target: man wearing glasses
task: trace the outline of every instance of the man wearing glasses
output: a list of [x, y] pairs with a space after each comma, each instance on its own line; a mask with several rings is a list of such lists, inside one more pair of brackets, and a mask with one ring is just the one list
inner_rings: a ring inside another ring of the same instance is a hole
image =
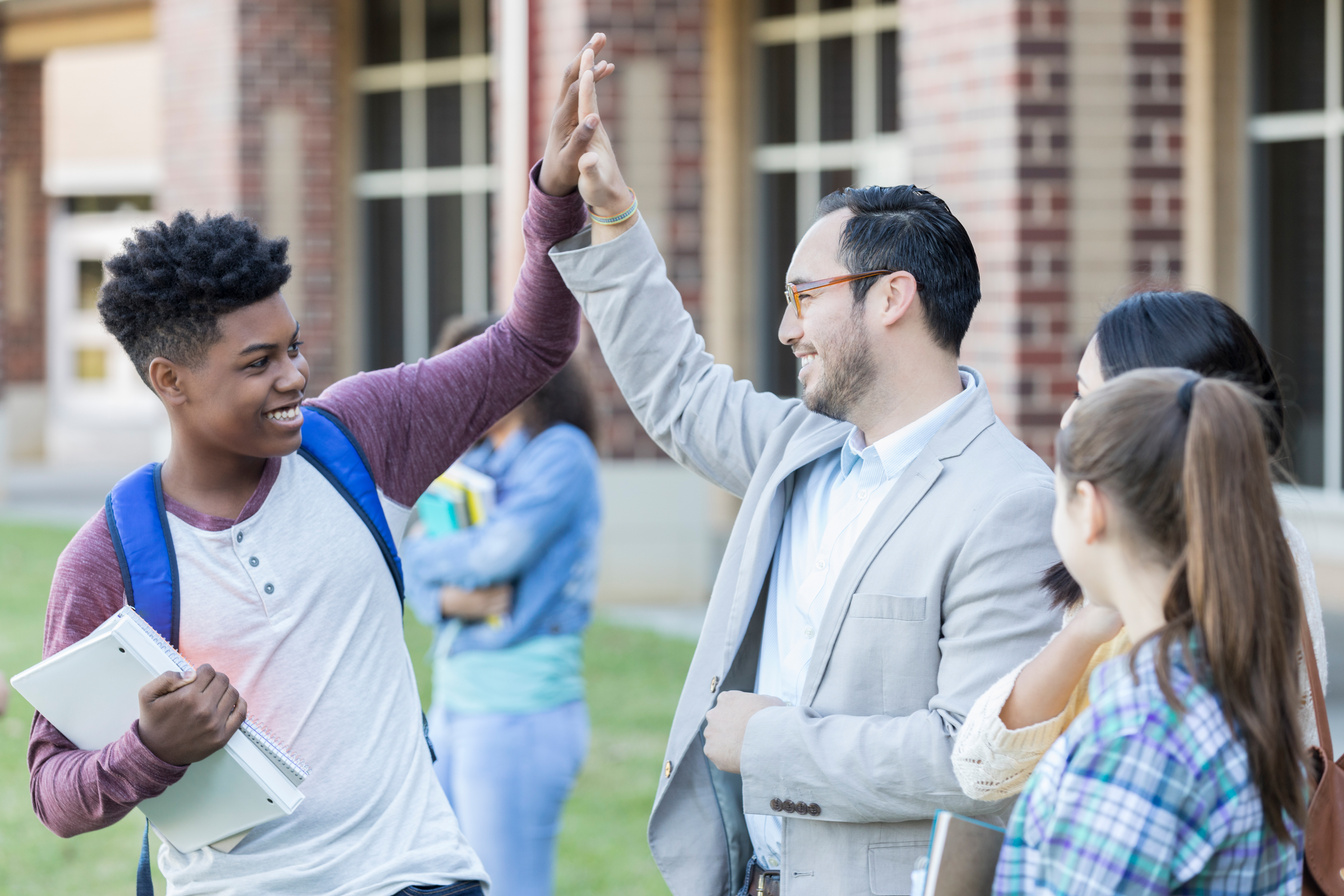
[[975, 252], [963, 227], [937, 196], [910, 186], [850, 190], [824, 198], [789, 267], [778, 335], [800, 360], [801, 400], [760, 393], [705, 352], [623, 180], [597, 113], [594, 81], [611, 71], [593, 58], [605, 41], [597, 35], [565, 83], [528, 214], [554, 215], [576, 186], [589, 206], [593, 227], [551, 249], [551, 257], [588, 316], [612, 372], [646, 430], [671, 457], [742, 499], [672, 727], [649, 827], [651, 849], [673, 895], [909, 893], [911, 867], [927, 847], [931, 817], [938, 808], [1001, 821], [1009, 805], [975, 802], [962, 795], [949, 760], [953, 739], [971, 703], [995, 680], [1037, 652], [1059, 624], [1037, 582], [1057, 557], [1049, 539], [1054, 480], [1047, 466], [997, 420], [980, 374], [958, 364], [958, 349], [980, 294]]

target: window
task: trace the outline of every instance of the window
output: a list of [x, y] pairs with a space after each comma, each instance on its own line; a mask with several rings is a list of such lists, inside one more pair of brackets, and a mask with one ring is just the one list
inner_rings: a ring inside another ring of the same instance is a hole
[[1301, 483], [1339, 493], [1344, 470], [1344, 208], [1344, 0], [1256, 0], [1252, 24], [1253, 84], [1249, 128], [1255, 184], [1251, 234], [1254, 262], [1252, 284], [1254, 322], [1269, 349], [1289, 403], [1288, 436], [1294, 471]]
[[752, 35], [756, 52], [758, 129], [753, 165], [756, 175], [759, 222], [759, 330], [762, 339], [757, 384], [785, 395], [797, 392], [796, 362], [791, 352], [779, 344], [774, 334], [783, 310], [782, 286], [793, 249], [812, 221], [816, 204], [826, 193], [856, 184], [895, 184], [907, 179], [904, 147], [900, 138], [898, 8], [893, 0], [761, 0]]
[[484, 315], [490, 307], [490, 196], [495, 179], [490, 142], [490, 86], [492, 65], [487, 0], [365, 0], [362, 40], [363, 64], [354, 77], [362, 115], [362, 169], [354, 184], [361, 205], [364, 254], [367, 360], [381, 368], [427, 355], [444, 320], [459, 314]]

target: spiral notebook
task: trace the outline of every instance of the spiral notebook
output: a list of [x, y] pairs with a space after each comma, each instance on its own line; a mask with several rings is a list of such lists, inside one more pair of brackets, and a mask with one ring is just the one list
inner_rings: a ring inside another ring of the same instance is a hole
[[[164, 672], [190, 673], [192, 666], [131, 608], [123, 608], [83, 639], [11, 678], [12, 686], [78, 748], [95, 751], [120, 738], [139, 716], [139, 689]], [[222, 749], [190, 766], [182, 778], [157, 797], [142, 801], [139, 806], [159, 835], [175, 848], [184, 852], [211, 846], [226, 852], [234, 847], [253, 826], [293, 813], [304, 797], [298, 788], [310, 770], [261, 726], [247, 720]]]

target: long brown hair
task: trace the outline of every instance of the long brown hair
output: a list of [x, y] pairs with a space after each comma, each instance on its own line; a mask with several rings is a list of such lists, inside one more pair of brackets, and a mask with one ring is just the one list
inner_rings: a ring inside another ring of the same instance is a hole
[[1219, 696], [1225, 715], [1244, 744], [1268, 825], [1281, 841], [1290, 838], [1285, 817], [1301, 825], [1306, 813], [1297, 708], [1299, 701], [1297, 665], [1302, 600], [1294, 561], [1282, 532], [1265, 443], [1261, 402], [1238, 384], [1175, 369], [1138, 369], [1110, 380], [1080, 404], [1069, 426], [1060, 432], [1056, 445], [1061, 476], [1068, 485], [1089, 480], [1116, 505], [1138, 545], [1172, 571], [1163, 606], [1166, 623], [1146, 640], [1155, 640], [1158, 681], [1169, 704], [1179, 712], [1184, 707], [1171, 684], [1170, 658], [1173, 648], [1183, 651], [1187, 666]]

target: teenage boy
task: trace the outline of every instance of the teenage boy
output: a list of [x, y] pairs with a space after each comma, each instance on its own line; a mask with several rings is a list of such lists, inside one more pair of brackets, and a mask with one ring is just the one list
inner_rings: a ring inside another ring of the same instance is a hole
[[949, 762], [953, 737], [972, 702], [1002, 674], [1036, 653], [1059, 624], [1037, 582], [1057, 556], [1049, 540], [1054, 481], [1049, 468], [996, 419], [982, 376], [958, 363], [958, 350], [981, 292], [974, 251], [965, 229], [938, 197], [913, 187], [870, 187], [830, 195], [796, 249], [780, 295], [779, 338], [800, 358], [801, 399], [759, 393], [708, 354], [671, 282], [600, 126], [592, 78], [584, 74], [580, 89], [580, 175], [559, 155], [545, 157], [530, 214], [545, 219], [576, 179], [595, 226], [550, 252], [588, 318], [615, 379], [646, 430], [679, 462], [742, 499], [671, 730], [648, 831], [654, 857], [675, 896], [908, 894], [912, 864], [927, 848], [931, 817], [938, 808], [1002, 820], [1007, 805], [979, 803], [963, 795]]
[[[140, 717], [121, 738], [100, 751], [78, 750], [38, 714], [28, 749], [33, 805], [44, 824], [63, 837], [106, 827], [181, 778], [188, 765], [219, 749], [249, 713], [264, 722], [313, 769], [302, 788], [306, 799], [292, 815], [254, 828], [230, 853], [207, 848], [184, 854], [164, 844], [158, 858], [171, 894], [313, 893], [352, 896], [479, 893], [487, 875], [460, 831], [431, 767], [395, 584], [378, 544], [352, 508], [314, 466], [298, 454], [305, 414], [318, 406], [344, 423], [368, 460], [390, 528], [399, 534], [422, 490], [491, 425], [545, 382], [570, 356], [578, 335], [577, 309], [544, 250], [581, 227], [585, 210], [576, 195], [544, 223], [523, 219], [530, 246], [509, 313], [484, 335], [438, 357], [342, 380], [315, 399], [305, 399], [308, 376], [297, 325], [279, 291], [290, 275], [285, 241], [263, 239], [252, 224], [229, 216], [196, 219], [187, 213], [137, 233], [108, 265], [110, 275], [99, 304], [101, 316], [168, 411], [173, 439], [161, 478], [180, 581], [180, 650], [198, 669], [193, 679], [164, 675], [142, 689]], [[47, 615], [44, 656], [81, 639], [127, 601], [105, 514], [101, 511], [80, 530], [57, 563]]]

